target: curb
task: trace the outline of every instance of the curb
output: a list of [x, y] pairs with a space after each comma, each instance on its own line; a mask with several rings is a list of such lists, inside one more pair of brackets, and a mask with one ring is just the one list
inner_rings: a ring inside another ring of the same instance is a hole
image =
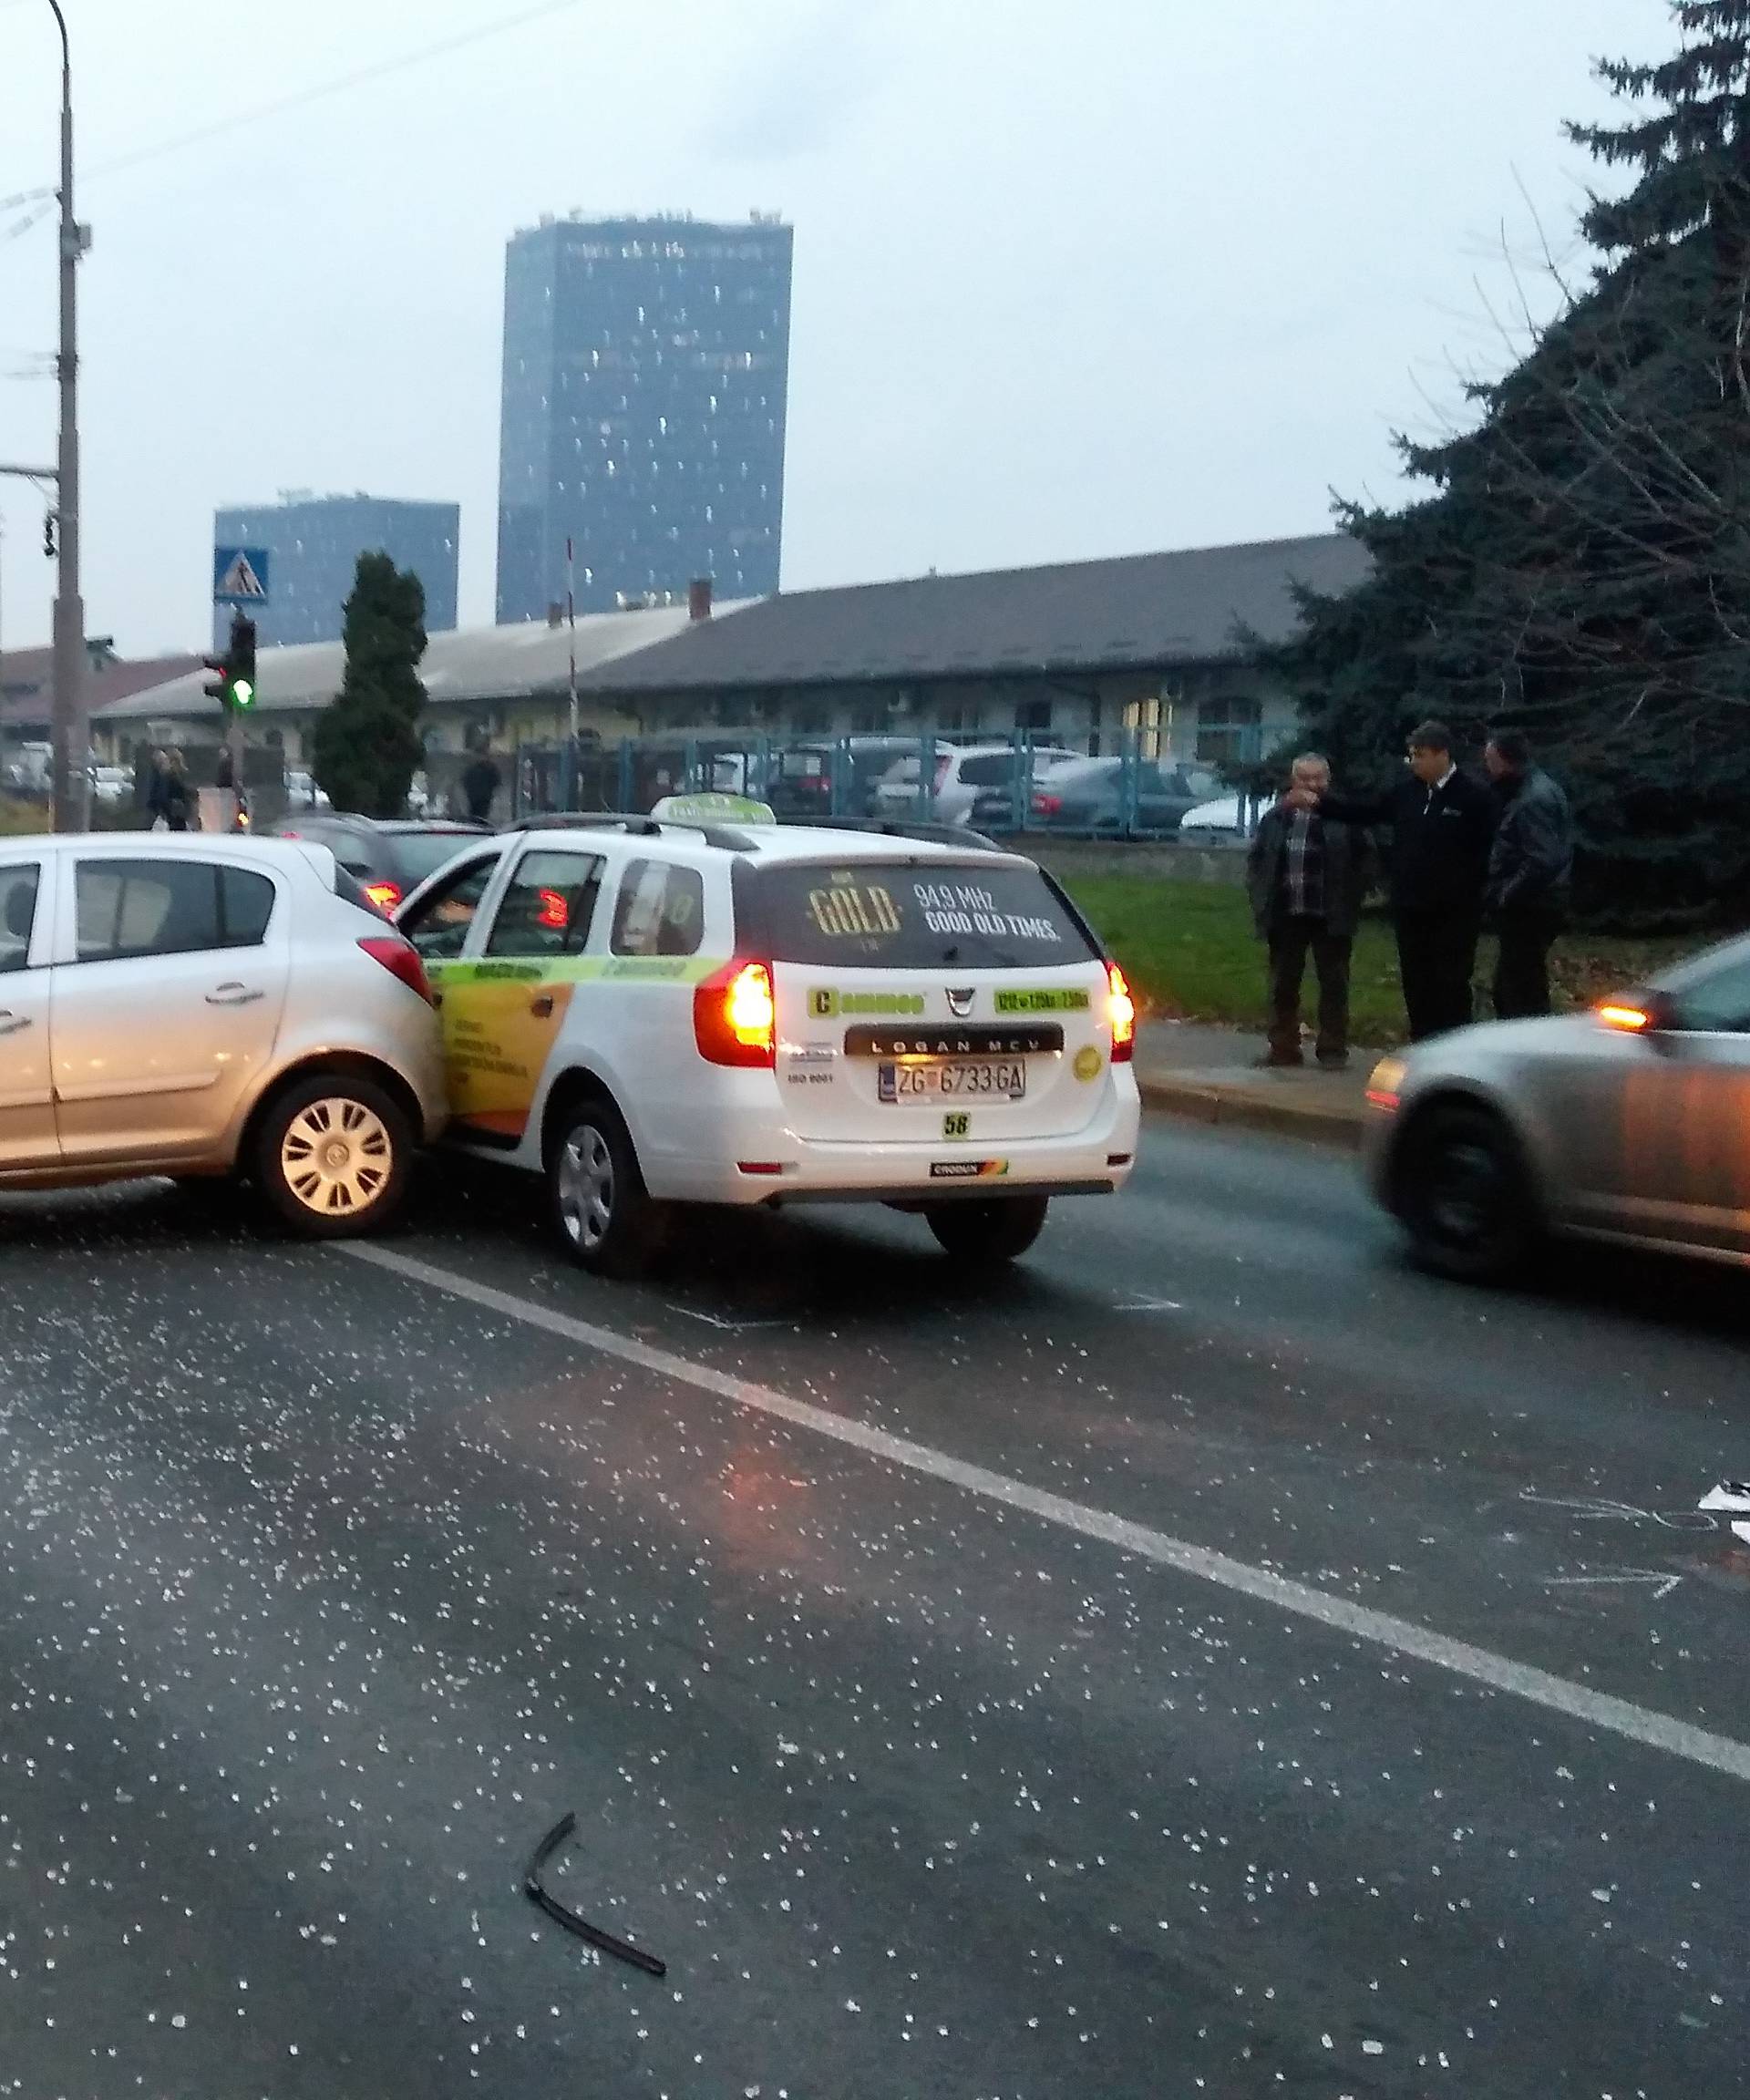
[[1256, 1129], [1349, 1149], [1360, 1148], [1365, 1113], [1360, 1104], [1352, 1111], [1262, 1097], [1256, 1089], [1211, 1086], [1206, 1083], [1138, 1076], [1138, 1085], [1144, 1107], [1213, 1126]]

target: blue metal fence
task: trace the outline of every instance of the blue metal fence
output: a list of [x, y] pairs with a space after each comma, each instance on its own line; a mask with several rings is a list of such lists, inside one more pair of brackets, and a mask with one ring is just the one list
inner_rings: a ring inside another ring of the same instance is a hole
[[714, 789], [766, 801], [781, 819], [925, 820], [1000, 835], [1044, 833], [1086, 839], [1232, 838], [1249, 829], [1250, 802], [1210, 768], [1144, 751], [1143, 737], [1127, 734], [1116, 750], [1094, 755], [1072, 753], [1044, 736], [1018, 734], [1006, 741], [962, 744], [941, 737], [876, 735], [781, 738], [728, 732], [715, 735], [520, 746], [516, 756], [513, 799], [517, 817], [591, 809], [646, 810], [665, 795]]

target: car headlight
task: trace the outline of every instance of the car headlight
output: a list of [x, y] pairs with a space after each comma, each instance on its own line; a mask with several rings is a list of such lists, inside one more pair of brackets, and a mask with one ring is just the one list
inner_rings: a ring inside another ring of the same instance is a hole
[[1366, 1089], [1366, 1099], [1371, 1106], [1388, 1112], [1395, 1111], [1399, 1105], [1401, 1086], [1406, 1069], [1405, 1061], [1400, 1057], [1391, 1056], [1381, 1060], [1371, 1074]]

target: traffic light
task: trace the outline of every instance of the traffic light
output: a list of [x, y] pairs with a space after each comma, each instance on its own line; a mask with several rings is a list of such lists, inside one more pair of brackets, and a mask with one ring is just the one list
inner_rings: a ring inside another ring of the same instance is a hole
[[238, 612], [232, 618], [228, 661], [232, 706], [245, 712], [254, 705], [256, 673], [256, 628], [254, 621]]
[[227, 715], [250, 710], [255, 700], [256, 660], [256, 629], [254, 622], [240, 612], [233, 614], [226, 654], [202, 656], [203, 668], [215, 674], [202, 687], [206, 696], [217, 700]]

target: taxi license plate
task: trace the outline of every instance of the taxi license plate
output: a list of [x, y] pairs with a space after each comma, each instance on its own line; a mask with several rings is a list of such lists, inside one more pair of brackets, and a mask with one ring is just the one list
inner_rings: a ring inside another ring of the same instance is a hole
[[1021, 1100], [1026, 1092], [1026, 1072], [1024, 1061], [931, 1058], [881, 1064], [878, 1068], [879, 1098], [889, 1103], [940, 1098], [993, 1098]]

